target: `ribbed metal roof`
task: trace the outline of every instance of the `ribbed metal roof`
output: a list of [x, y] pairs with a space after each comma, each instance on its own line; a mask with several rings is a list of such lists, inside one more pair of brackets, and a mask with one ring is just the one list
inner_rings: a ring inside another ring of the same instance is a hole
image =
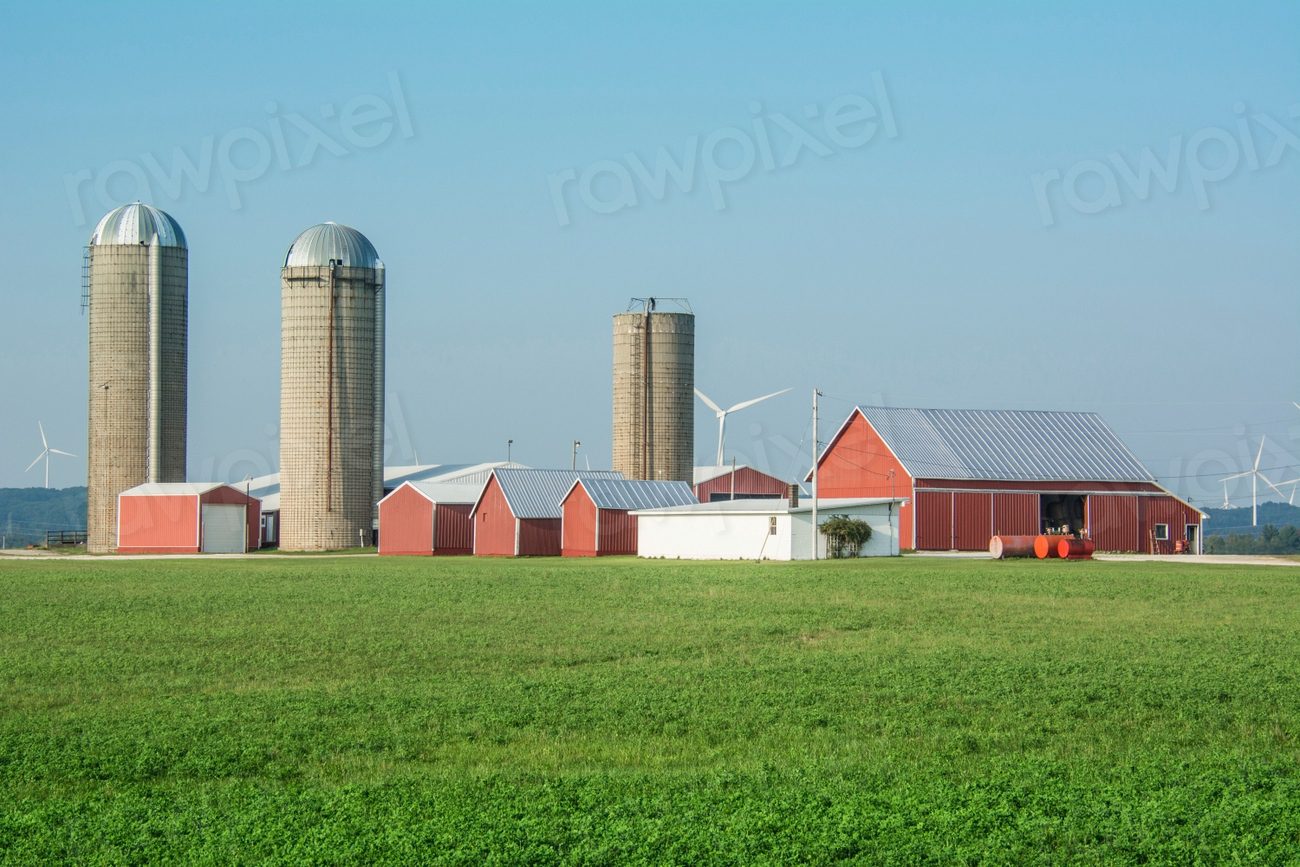
[[498, 469], [494, 473], [513, 515], [517, 518], [560, 518], [562, 500], [577, 479], [623, 479], [622, 473], [615, 471], [582, 471], [535, 469]]
[[332, 222], [326, 222], [311, 227], [300, 234], [287, 251], [283, 267], [312, 267], [327, 266], [334, 262], [350, 267], [369, 268], [382, 268], [383, 264], [371, 242], [361, 233], [353, 228]]
[[212, 482], [203, 483], [180, 482], [182, 483], [147, 483], [139, 485], [122, 492], [119, 496], [200, 496], [216, 488], [229, 486], [238, 490], [237, 485]]
[[161, 246], [187, 248], [185, 235], [176, 220], [163, 210], [137, 202], [114, 209], [100, 219], [89, 240], [89, 245], [129, 245], [150, 244], [156, 235]]
[[944, 410], [862, 406], [858, 408], [913, 478], [1024, 481], [1095, 481], [1152, 482], [1154, 477], [1096, 413], [1078, 412], [988, 410]]
[[699, 503], [690, 485], [680, 481], [607, 479], [582, 479], [581, 484], [598, 509], [629, 510], [672, 507]]
[[448, 504], [473, 504], [478, 499], [483, 485], [438, 482], [412, 481], [403, 484], [416, 490], [432, 502]]

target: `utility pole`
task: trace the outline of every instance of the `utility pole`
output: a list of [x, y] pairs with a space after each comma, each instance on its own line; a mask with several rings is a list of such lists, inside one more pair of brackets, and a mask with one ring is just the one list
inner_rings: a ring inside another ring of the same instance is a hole
[[571, 469], [576, 471], [576, 457], [578, 449], [581, 445], [581, 442], [575, 439], [572, 444], [572, 450]]
[[818, 520], [818, 500], [819, 496], [818, 483], [818, 462], [819, 454], [818, 431], [818, 399], [821, 394], [820, 390], [813, 388], [812, 443], [812, 505], [811, 510], [812, 530], [811, 535], [812, 557], [813, 561], [819, 559], [818, 542], [819, 531]]

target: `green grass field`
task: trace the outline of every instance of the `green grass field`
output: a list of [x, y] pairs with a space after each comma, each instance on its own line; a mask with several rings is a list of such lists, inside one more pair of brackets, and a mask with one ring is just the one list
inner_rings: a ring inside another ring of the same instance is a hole
[[795, 861], [1300, 863], [1300, 569], [917, 559], [798, 564], [303, 558], [298, 560], [0, 563], [0, 857], [9, 862], [261, 861], [786, 863]]

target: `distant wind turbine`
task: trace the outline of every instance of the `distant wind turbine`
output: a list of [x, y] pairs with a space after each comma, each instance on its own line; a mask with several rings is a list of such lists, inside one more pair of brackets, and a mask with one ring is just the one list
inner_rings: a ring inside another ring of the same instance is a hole
[[1260, 446], [1251, 470], [1225, 477], [1221, 480], [1224, 484], [1225, 490], [1225, 502], [1227, 502], [1227, 482], [1250, 476], [1252, 481], [1252, 526], [1257, 526], [1258, 510], [1258, 482], [1261, 480], [1280, 496], [1285, 497], [1279, 487], [1270, 481], [1259, 469], [1265, 443], [1265, 439], [1261, 437]]
[[719, 422], [717, 452], [715, 466], [722, 466], [724, 462], [724, 447], [726, 418], [728, 414], [739, 411], [771, 398], [785, 393], [792, 390], [788, 388], [769, 394], [739, 403], [724, 410], [696, 387], [695, 393], [707, 406], [715, 412]]
[[29, 471], [44, 459], [45, 464], [44, 471], [44, 488], [49, 489], [49, 467], [51, 455], [57, 455], [71, 457], [77, 457], [65, 451], [50, 447], [43, 429], [43, 425], [38, 419], [38, 426], [42, 442], [43, 450], [29, 465], [24, 472]]

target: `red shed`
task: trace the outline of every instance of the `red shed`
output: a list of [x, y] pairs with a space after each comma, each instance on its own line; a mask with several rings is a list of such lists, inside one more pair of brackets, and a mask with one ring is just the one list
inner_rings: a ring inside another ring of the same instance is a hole
[[401, 484], [379, 502], [379, 555], [470, 555], [473, 549], [473, 527], [470, 511], [484, 486], [413, 481], [408, 481]]
[[157, 483], [138, 486], [119, 494], [117, 552], [124, 554], [155, 553], [240, 553], [258, 548], [260, 537], [260, 505], [258, 500], [232, 486], [218, 483]]
[[577, 479], [561, 503], [562, 517], [561, 535], [563, 556], [635, 555], [637, 551], [637, 516], [628, 513], [633, 510], [672, 507], [698, 503], [691, 487], [682, 481], [604, 479]]
[[558, 556], [561, 552], [561, 501], [577, 479], [622, 479], [622, 474], [614, 471], [582, 471], [500, 468], [493, 471], [472, 509], [473, 549], [476, 556]]
[[1092, 538], [1100, 551], [1171, 553], [1180, 539], [1192, 550], [1200, 550], [1202, 513], [1164, 489], [1097, 414], [1071, 412], [947, 410], [870, 407], [855, 407], [819, 458], [819, 497], [899, 496], [909, 499], [900, 512], [900, 545], [907, 550], [985, 550], [992, 536], [1034, 534], [1063, 528]]
[[707, 503], [732, 499], [733, 491], [735, 499], [758, 499], [785, 498], [788, 494], [788, 483], [746, 465], [736, 465], [733, 473], [733, 466], [710, 466], [694, 468], [693, 485], [698, 502]]

